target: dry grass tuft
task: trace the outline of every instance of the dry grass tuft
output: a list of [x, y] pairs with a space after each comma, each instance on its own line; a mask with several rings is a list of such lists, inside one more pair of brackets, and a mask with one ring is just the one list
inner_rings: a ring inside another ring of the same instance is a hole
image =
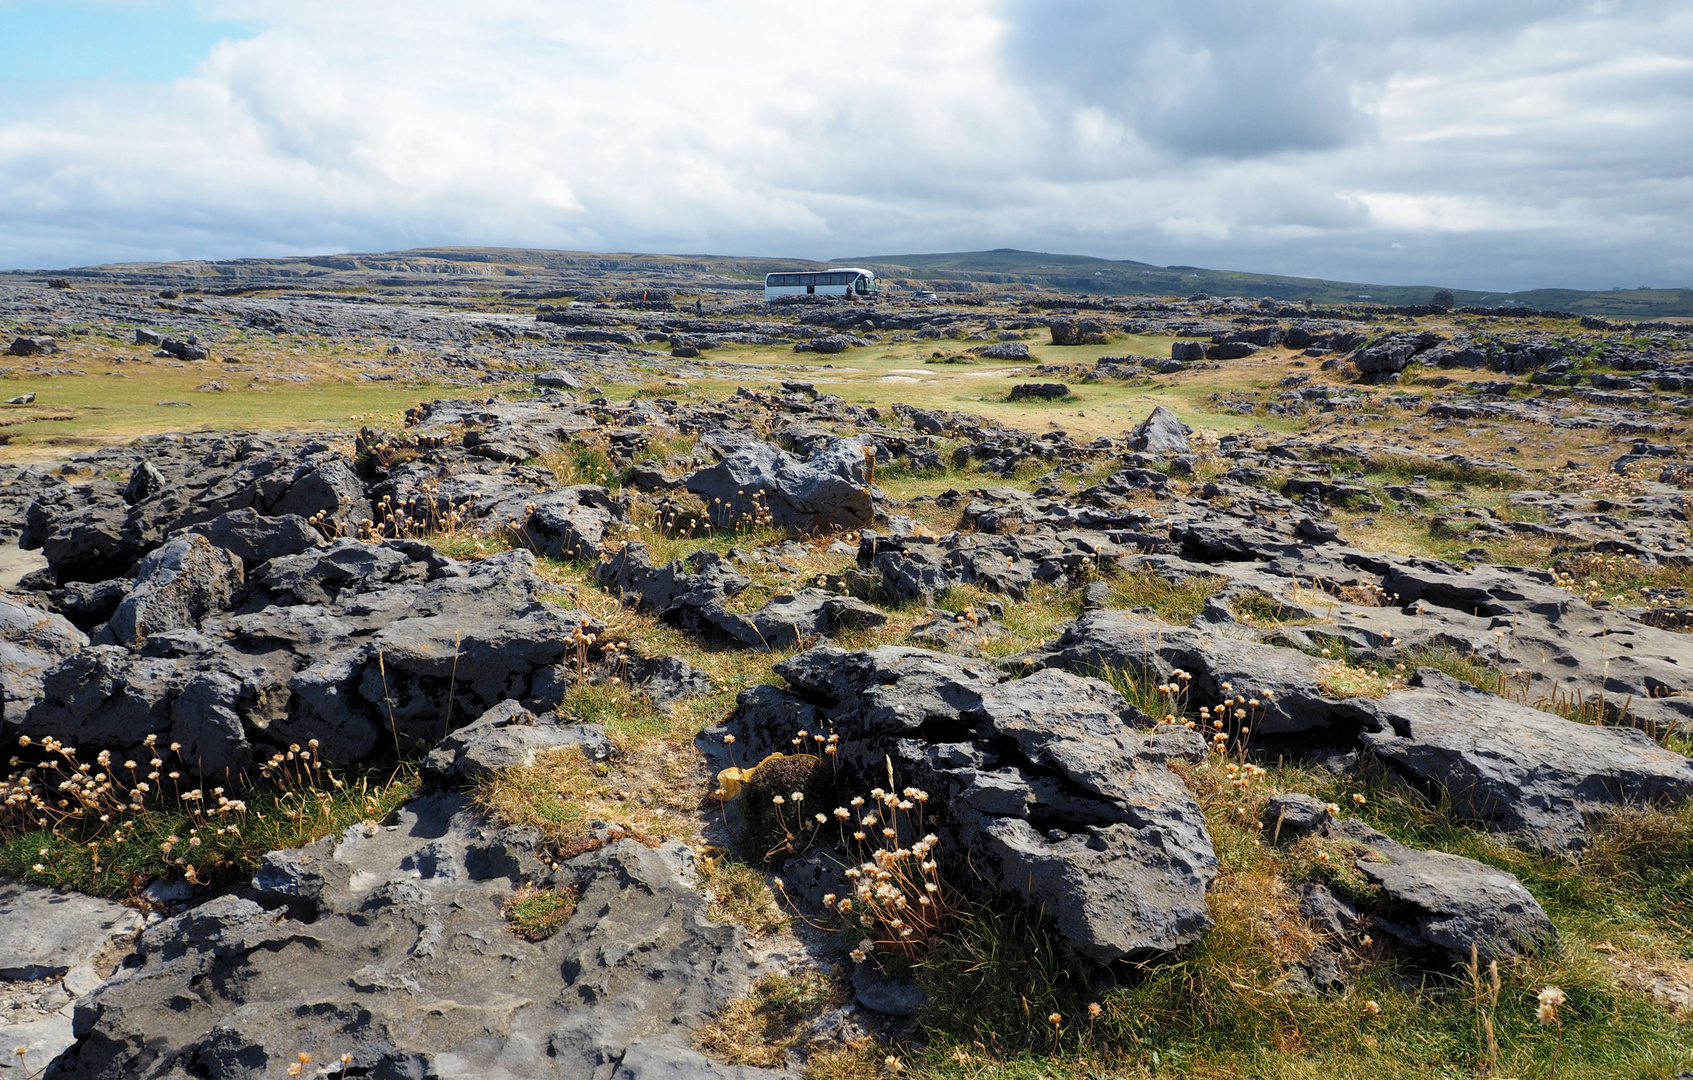
[[[539, 754], [534, 765], [506, 769], [482, 781], [473, 792], [477, 804], [499, 824], [535, 827], [555, 862], [591, 850], [610, 840], [631, 838], [651, 845], [668, 838], [698, 841], [705, 774], [692, 747], [657, 737], [626, 742], [611, 762], [594, 762], [575, 747]], [[604, 839], [596, 834], [595, 821], [607, 824]]]
[[723, 1012], [695, 1033], [695, 1043], [700, 1049], [731, 1064], [767, 1068], [785, 1066], [789, 1052], [801, 1046], [811, 1019], [850, 1000], [850, 994], [833, 981], [811, 971], [799, 975], [772, 974], [755, 981], [746, 995], [730, 1002]]
[[1342, 660], [1336, 663], [1323, 664], [1318, 667], [1317, 684], [1324, 696], [1334, 699], [1359, 698], [1381, 698], [1395, 690], [1404, 688], [1404, 681], [1397, 676], [1385, 674], [1367, 667], [1355, 666]]
[[724, 856], [701, 858], [698, 880], [709, 893], [712, 916], [720, 921], [733, 923], [742, 927], [756, 937], [764, 937], [779, 932], [788, 926], [789, 920], [778, 903], [765, 875], [752, 867]]

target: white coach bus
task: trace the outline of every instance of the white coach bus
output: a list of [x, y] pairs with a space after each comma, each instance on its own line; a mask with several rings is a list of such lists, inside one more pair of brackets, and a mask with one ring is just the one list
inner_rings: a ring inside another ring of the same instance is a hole
[[765, 282], [765, 296], [767, 300], [789, 295], [863, 295], [878, 292], [876, 277], [871, 271], [859, 268], [844, 268], [835, 270], [811, 272], [780, 272], [767, 274]]

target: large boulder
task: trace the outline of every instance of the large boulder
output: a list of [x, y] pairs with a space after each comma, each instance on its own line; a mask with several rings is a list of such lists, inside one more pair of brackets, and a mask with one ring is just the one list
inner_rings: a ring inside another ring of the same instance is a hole
[[967, 859], [982, 886], [1051, 915], [1075, 955], [1099, 963], [1167, 951], [1197, 939], [1210, 926], [1204, 895], [1217, 866], [1200, 809], [1165, 762], [1175, 756], [1197, 761], [1206, 753], [1200, 738], [1187, 731], [1155, 734], [1139, 726], [1148, 722], [1105, 683], [1055, 670], [1012, 682], [992, 665], [924, 650], [888, 646], [853, 653], [822, 645], [776, 665], [792, 689], [756, 688], [743, 694], [732, 719], [702, 735], [702, 747], [733, 733], [749, 757], [788, 747], [798, 728], [825, 722], [839, 739], [837, 761], [844, 796], [887, 782], [887, 763], [894, 765], [896, 788], [911, 784], [929, 792], [930, 824], [943, 838], [943, 856], [961, 868]]
[[745, 441], [716, 465], [695, 472], [686, 478], [687, 489], [706, 501], [713, 523], [720, 528], [752, 520], [805, 531], [852, 530], [872, 523], [873, 497], [866, 470], [875, 448], [859, 439], [835, 439], [803, 461], [763, 442]]
[[28, 336], [21, 336], [14, 339], [7, 350], [7, 355], [23, 357], [58, 353], [59, 349], [56, 340], [47, 336], [32, 337]]
[[1184, 454], [1190, 451], [1188, 436], [1192, 429], [1180, 421], [1176, 414], [1165, 406], [1159, 404], [1148, 417], [1134, 428], [1131, 434], [1131, 445], [1134, 450], [1154, 454]]
[[977, 349], [975, 354], [984, 359], [1003, 361], [1026, 361], [1032, 358], [1027, 344], [1021, 341], [1011, 341], [998, 343]]
[[1106, 344], [1109, 340], [1105, 325], [1101, 320], [1089, 318], [1078, 319], [1055, 319], [1049, 325], [1051, 344], [1061, 346], [1072, 346]]
[[1446, 340], [1432, 330], [1413, 333], [1395, 333], [1376, 339], [1357, 351], [1351, 358], [1360, 373], [1366, 376], [1379, 376], [1399, 373], [1417, 357]]
[[1071, 389], [1064, 383], [1018, 383], [1011, 388], [1009, 399], [1013, 401], [1026, 400], [1054, 400], [1071, 396]]

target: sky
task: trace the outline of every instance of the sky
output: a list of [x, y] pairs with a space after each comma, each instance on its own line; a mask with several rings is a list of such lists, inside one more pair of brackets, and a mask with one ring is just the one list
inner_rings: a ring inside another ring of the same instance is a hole
[[1008, 247], [1365, 282], [1487, 289], [1693, 287], [1693, 3], [1646, 0], [884, 0], [802, 5], [755, 0], [0, 0], [0, 268], [52, 268], [122, 261], [316, 254], [454, 244], [822, 258]]

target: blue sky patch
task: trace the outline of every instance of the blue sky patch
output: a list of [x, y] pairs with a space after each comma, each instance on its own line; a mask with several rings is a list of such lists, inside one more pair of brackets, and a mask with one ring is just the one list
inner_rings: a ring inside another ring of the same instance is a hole
[[165, 81], [190, 74], [218, 41], [253, 36], [259, 28], [247, 23], [206, 18], [200, 4], [184, 2], [104, 2], [89, 0], [0, 0], [0, 42], [4, 42], [4, 61], [0, 63], [0, 82], [10, 83], [14, 93], [22, 82], [77, 80]]

